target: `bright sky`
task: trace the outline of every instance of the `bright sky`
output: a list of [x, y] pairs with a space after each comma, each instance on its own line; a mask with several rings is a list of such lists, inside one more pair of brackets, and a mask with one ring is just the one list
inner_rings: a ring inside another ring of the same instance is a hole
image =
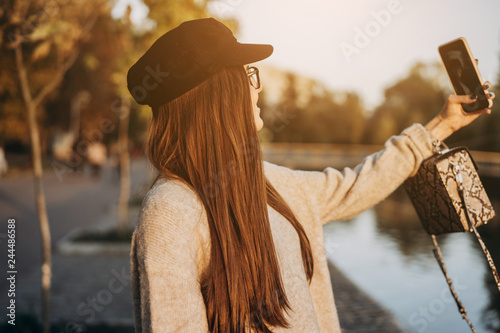
[[[437, 46], [459, 37], [466, 37], [473, 54], [479, 61], [479, 68], [484, 80], [496, 81], [500, 58], [500, 0], [348, 0], [221, 0], [212, 2], [213, 17], [234, 17], [240, 22], [240, 30], [237, 37], [240, 42], [273, 44], [275, 50], [272, 56], [264, 61], [271, 65], [317, 79], [333, 89], [358, 91], [368, 107], [373, 107], [383, 100], [383, 89], [405, 75], [416, 61], [440, 61]], [[132, 12], [138, 22], [144, 14], [140, 9]], [[135, 0], [121, 0], [122, 3]]]

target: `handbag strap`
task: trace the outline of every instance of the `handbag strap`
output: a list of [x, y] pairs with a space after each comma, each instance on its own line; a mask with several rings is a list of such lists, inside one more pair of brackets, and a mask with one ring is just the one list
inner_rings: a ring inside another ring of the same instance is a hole
[[477, 230], [475, 226], [471, 221], [469, 215], [465, 199], [464, 189], [462, 176], [460, 172], [460, 167], [458, 164], [454, 166], [453, 171], [456, 177], [457, 186], [459, 195], [461, 200], [461, 204], [464, 210], [466, 219], [469, 227], [469, 230], [474, 233], [486, 257], [491, 270], [495, 280], [495, 282], [500, 293], [500, 278], [497, 270], [489, 251]]
[[449, 276], [446, 269], [440, 248], [435, 235], [431, 234], [432, 239], [434, 247], [433, 252], [438, 263], [445, 277], [451, 293], [457, 305], [459, 311], [462, 316], [462, 318], [466, 321], [470, 328], [473, 333], [476, 333], [472, 323], [469, 319], [467, 315], [467, 311], [462, 304], [453, 286], [452, 281]]

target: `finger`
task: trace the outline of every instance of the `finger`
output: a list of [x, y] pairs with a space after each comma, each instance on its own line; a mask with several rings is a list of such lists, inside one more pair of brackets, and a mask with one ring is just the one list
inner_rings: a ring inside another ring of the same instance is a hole
[[474, 116], [478, 116], [482, 114], [491, 114], [491, 110], [487, 108], [479, 110], [477, 110], [472, 112], [468, 112], [466, 115], [467, 117]]
[[486, 95], [488, 99], [493, 99], [495, 98], [495, 94], [492, 92], [488, 92]]
[[491, 82], [487, 81], [486, 80], [483, 84], [483, 89], [486, 90], [490, 89], [492, 86]]
[[477, 99], [477, 96], [465, 95], [449, 95], [448, 100], [449, 102], [458, 104], [465, 103], [467, 104], [472, 103]]
[[478, 59], [475, 59], [476, 65], [478, 64]]

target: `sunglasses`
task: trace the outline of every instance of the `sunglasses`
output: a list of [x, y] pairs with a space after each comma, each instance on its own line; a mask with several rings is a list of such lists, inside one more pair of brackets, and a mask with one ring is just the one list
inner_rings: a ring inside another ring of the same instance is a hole
[[257, 67], [255, 67], [251, 66], [253, 67], [248, 67], [247, 72], [247, 76], [249, 77], [250, 83], [254, 88], [258, 90], [259, 89], [261, 88], [261, 84], [260, 80], [259, 71]]

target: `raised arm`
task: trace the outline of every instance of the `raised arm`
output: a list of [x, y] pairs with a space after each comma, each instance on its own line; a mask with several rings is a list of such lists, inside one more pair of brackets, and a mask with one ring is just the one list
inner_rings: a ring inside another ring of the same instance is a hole
[[368, 156], [357, 166], [353, 169], [345, 167], [342, 171], [329, 167], [321, 171], [312, 171], [292, 170], [288, 168], [267, 163], [270, 181], [278, 186], [282, 191], [295, 193], [295, 197], [300, 197], [304, 204], [314, 209], [322, 224], [335, 220], [350, 218], [371, 207], [383, 199], [396, 189], [405, 179], [417, 171], [419, 163], [432, 154], [432, 139], [426, 129], [421, 124], [415, 124], [404, 131], [401, 135], [392, 137], [387, 141], [383, 150]]
[[[347, 168], [341, 171], [329, 167], [321, 171], [307, 171], [293, 170], [267, 163], [270, 180], [280, 186], [282, 190], [298, 193], [302, 200], [308, 203], [310, 207], [314, 207], [323, 224], [335, 220], [350, 218], [371, 207], [385, 198], [408, 178], [416, 173], [422, 161], [433, 154], [432, 145], [433, 140], [443, 140], [460, 128], [470, 123], [481, 114], [490, 114], [491, 110], [487, 109], [467, 114], [462, 109], [460, 103], [470, 103], [474, 100], [469, 96], [457, 96], [453, 95], [448, 98], [440, 113], [426, 125], [415, 124], [404, 131], [400, 135], [391, 137], [385, 144], [384, 149], [367, 157], [357, 166], [353, 169]], [[488, 98], [493, 99], [495, 95], [487, 93]], [[487, 82], [484, 88], [492, 86]]]

